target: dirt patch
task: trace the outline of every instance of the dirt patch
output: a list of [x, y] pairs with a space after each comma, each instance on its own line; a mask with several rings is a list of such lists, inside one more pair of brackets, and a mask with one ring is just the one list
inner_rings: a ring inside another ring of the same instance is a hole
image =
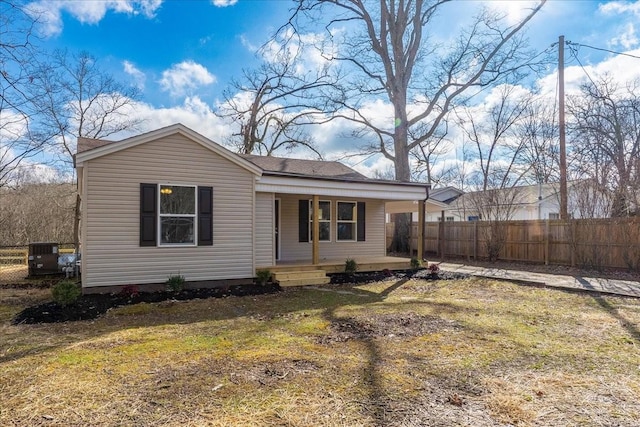
[[367, 340], [384, 337], [393, 338], [415, 337], [437, 332], [457, 330], [461, 327], [454, 321], [444, 319], [437, 317], [408, 312], [406, 313], [373, 315], [362, 319], [347, 318], [333, 320], [330, 326], [331, 333], [318, 339], [321, 344], [328, 344], [353, 340]]

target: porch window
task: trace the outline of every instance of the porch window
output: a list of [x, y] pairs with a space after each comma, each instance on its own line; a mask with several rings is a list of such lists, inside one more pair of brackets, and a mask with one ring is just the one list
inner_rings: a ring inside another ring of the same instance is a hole
[[[331, 229], [331, 201], [319, 201], [319, 241], [330, 241]], [[309, 241], [312, 242], [313, 240], [313, 202], [309, 200]]]
[[356, 241], [357, 229], [357, 206], [356, 202], [343, 202], [337, 201], [337, 241]]
[[184, 245], [194, 245], [196, 232], [196, 186], [159, 185], [159, 190], [160, 194], [159, 199], [160, 205], [159, 212], [160, 234], [160, 245], [171, 245], [175, 244]]

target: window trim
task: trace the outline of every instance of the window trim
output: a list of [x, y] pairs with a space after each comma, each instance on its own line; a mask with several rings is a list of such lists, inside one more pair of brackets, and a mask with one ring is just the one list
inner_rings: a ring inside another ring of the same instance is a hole
[[[331, 200], [318, 200], [318, 206], [324, 202], [329, 203], [329, 213], [330, 217], [329, 220], [319, 220], [319, 223], [328, 223], [329, 227], [328, 240], [319, 240], [319, 243], [332, 243], [332, 231], [331, 233], [333, 219], [332, 219]], [[309, 198], [309, 216], [308, 237], [309, 235], [308, 243], [313, 243], [312, 234], [313, 236], [313, 200]]]
[[[198, 247], [198, 220], [199, 198], [198, 186], [193, 184], [158, 183], [157, 188], [157, 247]], [[163, 214], [161, 211], [161, 190], [163, 186], [168, 187], [186, 187], [193, 188], [194, 194], [194, 214]], [[162, 238], [162, 218], [193, 218], [193, 243], [163, 243]]]
[[[336, 200], [336, 228], [335, 232], [336, 242], [345, 242], [349, 243], [358, 242], [358, 202], [349, 200]], [[339, 220], [339, 203], [349, 203], [353, 205], [353, 209], [354, 213], [352, 220]], [[349, 224], [353, 224], [353, 239], [339, 239], [339, 225], [342, 223]]]

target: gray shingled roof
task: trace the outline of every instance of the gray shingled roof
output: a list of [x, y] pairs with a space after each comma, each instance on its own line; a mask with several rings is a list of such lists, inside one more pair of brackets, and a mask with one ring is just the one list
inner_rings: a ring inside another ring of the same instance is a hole
[[282, 158], [269, 156], [241, 155], [244, 158], [262, 169], [267, 174], [302, 176], [337, 179], [364, 181], [371, 181], [373, 180], [363, 175], [343, 164], [335, 161], [310, 160], [287, 158]]
[[114, 141], [105, 140], [88, 138], [83, 137], [79, 137], [77, 145], [77, 153], [79, 153], [104, 146], [113, 143]]
[[[238, 155], [262, 169], [266, 175], [275, 175], [294, 176], [335, 180], [376, 182], [399, 183], [396, 181], [392, 181], [373, 179], [366, 176], [337, 161], [311, 160], [240, 154]], [[97, 139], [85, 138], [78, 138], [77, 153], [95, 149], [110, 144], [122, 142]]]

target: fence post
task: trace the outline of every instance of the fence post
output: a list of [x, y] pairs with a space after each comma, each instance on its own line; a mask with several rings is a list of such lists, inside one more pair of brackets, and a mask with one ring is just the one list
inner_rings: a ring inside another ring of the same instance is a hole
[[445, 256], [444, 253], [445, 244], [444, 243], [444, 231], [445, 215], [445, 211], [443, 210], [442, 209], [441, 214], [439, 229], [439, 234], [441, 237], [439, 241], [440, 245], [440, 256], [442, 261], [443, 261]]
[[477, 255], [478, 235], [478, 221], [473, 221], [474, 227], [474, 232], [473, 234], [474, 238], [473, 243], [473, 254], [474, 260], [477, 260]]
[[576, 264], [576, 252], [578, 247], [578, 243], [576, 233], [576, 224], [575, 219], [570, 219], [569, 222], [570, 229], [571, 235], [571, 265], [573, 268]]
[[545, 265], [549, 265], [549, 261], [550, 239], [550, 226], [549, 219], [548, 217], [545, 221], [544, 243], [544, 261]]

